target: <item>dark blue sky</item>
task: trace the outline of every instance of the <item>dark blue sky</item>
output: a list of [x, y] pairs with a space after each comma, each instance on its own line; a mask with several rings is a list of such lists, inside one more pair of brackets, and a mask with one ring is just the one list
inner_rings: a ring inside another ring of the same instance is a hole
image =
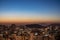
[[[5, 17], [6, 19], [11, 18], [18, 18], [18, 21], [20, 19], [24, 20], [22, 19], [26, 19], [27, 21], [27, 19], [36, 20], [37, 18], [37, 22], [39, 20], [48, 20], [59, 21], [60, 19], [60, 11], [59, 13], [60, 6], [59, 8], [60, 4], [60, 1], [58, 0], [0, 0], [0, 18], [3, 20]], [[3, 19], [2, 19], [2, 18], [3, 18]]]

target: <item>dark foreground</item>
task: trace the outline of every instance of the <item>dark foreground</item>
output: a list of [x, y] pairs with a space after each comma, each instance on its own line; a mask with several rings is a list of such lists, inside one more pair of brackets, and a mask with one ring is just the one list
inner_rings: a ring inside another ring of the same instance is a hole
[[44, 24], [46, 25], [42, 24], [33, 24], [21, 25], [18, 26], [14, 24], [10, 25], [6, 26], [8, 25], [0, 25], [0, 40], [60, 40], [60, 24], [48, 24], [50, 25]]

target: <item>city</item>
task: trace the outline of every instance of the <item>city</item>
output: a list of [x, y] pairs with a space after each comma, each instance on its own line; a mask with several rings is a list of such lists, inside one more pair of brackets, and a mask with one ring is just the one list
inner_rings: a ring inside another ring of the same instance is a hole
[[60, 40], [60, 0], [0, 0], [0, 40]]
[[44, 24], [32, 24], [20, 25], [18, 26], [14, 24], [9, 25], [8, 26], [6, 25], [0, 25], [0, 40], [60, 40], [59, 37], [60, 39], [60, 24], [48, 24], [50, 25]]

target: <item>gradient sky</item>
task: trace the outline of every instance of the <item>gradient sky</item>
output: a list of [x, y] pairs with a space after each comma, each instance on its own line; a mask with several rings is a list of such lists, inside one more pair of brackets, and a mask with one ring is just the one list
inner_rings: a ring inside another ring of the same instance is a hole
[[32, 23], [39, 22], [60, 22], [60, 11], [59, 13], [60, 6], [59, 8], [60, 4], [60, 1], [58, 0], [0, 0], [0, 23], [23, 23], [28, 22]]

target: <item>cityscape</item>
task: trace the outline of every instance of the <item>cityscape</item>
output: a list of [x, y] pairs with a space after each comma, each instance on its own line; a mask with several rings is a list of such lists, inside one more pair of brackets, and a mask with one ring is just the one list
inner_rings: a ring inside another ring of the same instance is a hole
[[21, 25], [23, 24], [16, 26], [18, 25], [13, 24], [9, 25], [8, 26], [6, 25], [0, 25], [0, 40], [60, 40], [60, 24], [29, 24]]
[[60, 0], [0, 0], [0, 40], [60, 40]]

